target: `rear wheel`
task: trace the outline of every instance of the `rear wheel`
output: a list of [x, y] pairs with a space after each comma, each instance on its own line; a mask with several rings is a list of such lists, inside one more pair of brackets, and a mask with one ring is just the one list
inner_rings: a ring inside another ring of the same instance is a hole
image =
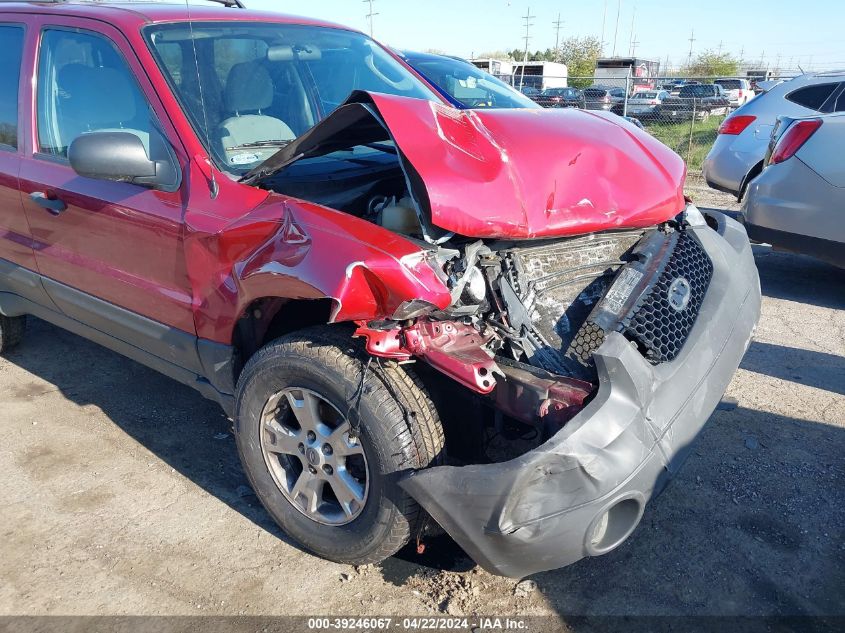
[[354, 564], [375, 563], [393, 554], [421, 529], [426, 514], [397, 484], [398, 472], [440, 463], [443, 457], [443, 430], [435, 410], [423, 386], [404, 365], [370, 363], [347, 333], [323, 327], [313, 328], [281, 338], [261, 349], [246, 365], [239, 381], [236, 406], [236, 437], [241, 460], [258, 497], [277, 523], [292, 537], [319, 556], [338, 562]]
[[26, 324], [26, 316], [12, 317], [7, 317], [0, 314], [0, 353], [4, 353], [18, 345], [22, 340], [24, 335]]

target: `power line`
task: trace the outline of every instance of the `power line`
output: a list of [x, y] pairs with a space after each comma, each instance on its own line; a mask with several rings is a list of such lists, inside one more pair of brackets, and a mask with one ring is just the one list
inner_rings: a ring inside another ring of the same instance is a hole
[[602, 23], [601, 36], [600, 46], [602, 56], [604, 53], [604, 47], [606, 43], [605, 38], [605, 31], [607, 12], [607, 6], [608, 0], [604, 0], [604, 7]]
[[373, 36], [373, 31], [374, 33], [373, 24], [373, 18], [379, 14], [373, 11], [373, 4], [375, 0], [363, 0], [364, 3], [368, 5], [369, 10], [365, 17], [367, 18], [369, 25], [369, 32], [371, 39]]
[[621, 10], [622, 0], [618, 0], [616, 23], [615, 29], [613, 46], [612, 57], [616, 57], [617, 39], [618, 35], [619, 21]]

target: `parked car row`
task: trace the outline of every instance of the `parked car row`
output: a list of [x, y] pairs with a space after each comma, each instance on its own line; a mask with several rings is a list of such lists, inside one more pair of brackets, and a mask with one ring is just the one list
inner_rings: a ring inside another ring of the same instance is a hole
[[704, 120], [713, 115], [725, 115], [732, 109], [745, 105], [755, 96], [746, 79], [718, 79], [713, 84], [685, 80], [665, 85], [659, 89], [636, 90], [628, 96], [624, 88], [619, 87], [595, 85], [582, 90], [575, 88], [554, 88], [530, 93], [522, 92], [543, 107], [579, 107], [591, 110], [603, 110], [640, 119], [658, 118], [670, 121], [696, 119]]
[[686, 85], [681, 88], [676, 96], [669, 95], [658, 107], [657, 115], [666, 120], [688, 120], [693, 118], [706, 119], [713, 115], [726, 115], [730, 107], [729, 98], [720, 84], [696, 84]]

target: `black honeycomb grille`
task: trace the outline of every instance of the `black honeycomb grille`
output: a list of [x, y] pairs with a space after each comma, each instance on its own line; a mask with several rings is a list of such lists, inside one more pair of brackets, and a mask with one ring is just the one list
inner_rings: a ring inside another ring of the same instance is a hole
[[[646, 359], [653, 365], [674, 360], [680, 352], [698, 316], [700, 308], [712, 278], [713, 270], [712, 262], [696, 239], [687, 232], [681, 232], [678, 241], [670, 258], [655, 284], [646, 294], [623, 322], [623, 335], [639, 344]], [[689, 286], [689, 298], [684, 309], [678, 310], [670, 304], [670, 287], [679, 278], [685, 279]]]
[[605, 337], [605, 332], [599, 325], [587, 320], [579, 330], [569, 347], [567, 355], [571, 357], [573, 356], [582, 364], [587, 365], [592, 362], [592, 353], [599, 348], [604, 341]]

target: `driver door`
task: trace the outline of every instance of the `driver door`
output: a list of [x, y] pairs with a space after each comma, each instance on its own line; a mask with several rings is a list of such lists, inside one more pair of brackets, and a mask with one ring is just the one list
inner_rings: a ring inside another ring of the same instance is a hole
[[170, 141], [183, 167], [188, 160], [132, 50], [118, 31], [93, 20], [45, 17], [36, 26], [40, 34], [36, 61], [30, 70], [37, 79], [31, 101], [36, 108], [20, 175], [25, 212], [30, 223], [37, 264], [52, 300], [67, 316], [181, 365], [195, 347], [192, 296], [183, 253], [183, 223], [187, 194], [185, 182], [179, 191], [168, 193], [128, 183], [89, 179], [75, 174], [67, 159], [67, 149], [74, 138], [88, 131], [117, 130], [132, 132], [148, 144], [151, 131], [158, 128]]

